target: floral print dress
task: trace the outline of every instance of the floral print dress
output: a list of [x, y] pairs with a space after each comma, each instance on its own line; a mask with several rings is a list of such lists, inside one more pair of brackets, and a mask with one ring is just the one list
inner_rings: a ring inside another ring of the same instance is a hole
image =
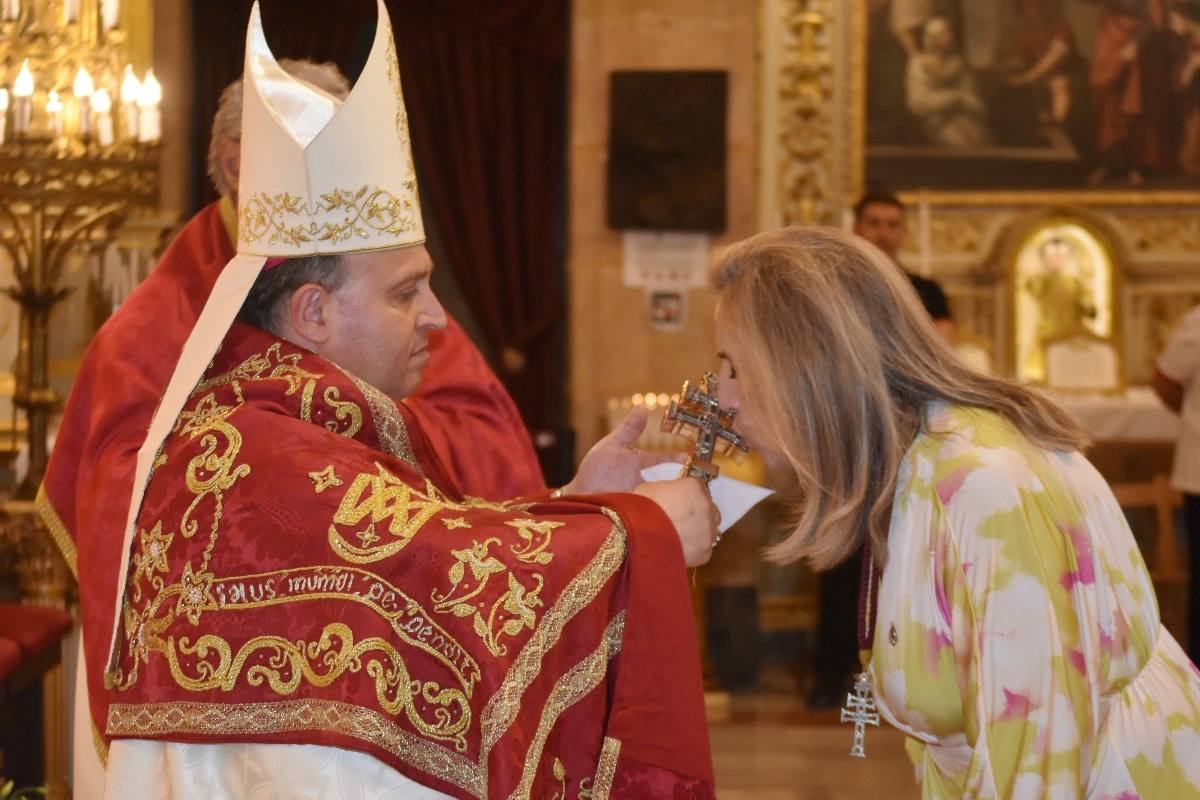
[[887, 561], [881, 580], [871, 671], [882, 716], [909, 736], [908, 745], [925, 798], [1085, 798], [1116, 800], [1200, 798], [1200, 674], [1160, 622], [1154, 591], [1145, 565], [1122, 512], [1100, 474], [1077, 452], [1050, 452], [1033, 445], [998, 415], [977, 409], [936, 404], [905, 458], [896, 490]]

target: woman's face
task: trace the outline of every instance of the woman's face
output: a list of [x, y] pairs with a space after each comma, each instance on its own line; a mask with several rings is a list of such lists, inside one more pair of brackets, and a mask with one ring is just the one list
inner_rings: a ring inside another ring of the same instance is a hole
[[752, 449], [757, 452], [770, 467], [786, 466], [786, 460], [770, 438], [763, 433], [760, 420], [753, 407], [753, 403], [743, 405], [743, 390], [749, 395], [753, 395], [753, 387], [747, 387], [740, 379], [738, 367], [741, 360], [737, 346], [728, 333], [728, 326], [719, 310], [716, 316], [716, 340], [720, 362], [717, 391], [718, 401], [722, 408], [737, 413], [734, 429], [744, 437]]

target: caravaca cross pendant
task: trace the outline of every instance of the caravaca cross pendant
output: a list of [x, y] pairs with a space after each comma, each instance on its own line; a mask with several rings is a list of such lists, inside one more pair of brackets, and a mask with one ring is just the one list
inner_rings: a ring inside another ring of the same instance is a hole
[[840, 721], [844, 723], [851, 721], [854, 725], [854, 741], [849, 754], [853, 757], [865, 758], [865, 728], [867, 724], [879, 726], [880, 716], [876, 708], [872, 692], [868, 673], [864, 671], [856, 675], [853, 691], [847, 694], [846, 707], [841, 710]]

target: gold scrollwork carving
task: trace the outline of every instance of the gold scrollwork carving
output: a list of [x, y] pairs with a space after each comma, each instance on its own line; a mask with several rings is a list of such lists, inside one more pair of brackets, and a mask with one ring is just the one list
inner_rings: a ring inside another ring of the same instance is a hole
[[832, 104], [834, 71], [831, 41], [834, 13], [831, 0], [791, 0], [784, 15], [784, 64], [780, 72], [779, 99], [782, 124], [780, 132], [781, 160], [779, 174], [783, 218], [786, 224], [822, 222], [827, 224], [834, 221], [835, 190], [830, 184], [830, 170], [825, 162], [832, 153], [832, 133], [835, 129]]

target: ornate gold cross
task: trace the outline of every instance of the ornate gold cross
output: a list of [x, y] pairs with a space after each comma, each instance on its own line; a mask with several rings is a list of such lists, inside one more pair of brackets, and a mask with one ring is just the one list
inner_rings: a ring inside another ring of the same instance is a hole
[[750, 451], [742, 436], [732, 429], [736, 412], [722, 409], [717, 400], [717, 378], [712, 372], [706, 372], [697, 388], [685, 380], [678, 400], [672, 400], [662, 419], [661, 431], [684, 436], [694, 440], [692, 451], [684, 467], [684, 475], [699, 478], [707, 482], [718, 476], [719, 468], [713, 462], [714, 455], [729, 455], [738, 461]]

